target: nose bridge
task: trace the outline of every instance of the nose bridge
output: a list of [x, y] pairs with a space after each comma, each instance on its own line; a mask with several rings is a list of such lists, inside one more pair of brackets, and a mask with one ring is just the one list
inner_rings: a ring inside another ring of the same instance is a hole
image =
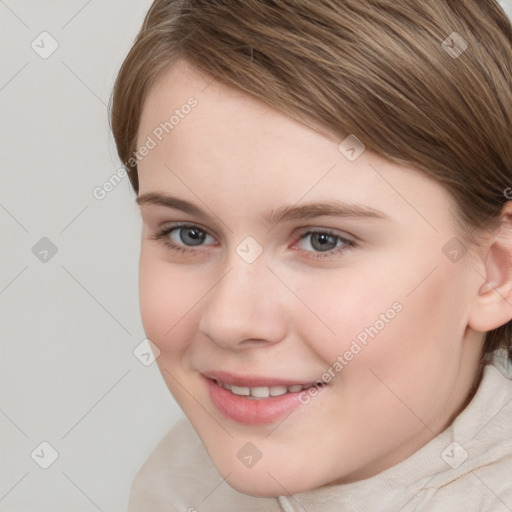
[[273, 276], [268, 268], [266, 259], [261, 256], [251, 262], [247, 262], [238, 253], [233, 253], [231, 257], [227, 259], [226, 264], [227, 269], [218, 283], [212, 291], [211, 301], [215, 307], [220, 307], [229, 306], [233, 311], [240, 310], [245, 310], [249, 313], [261, 309], [266, 304], [268, 304], [269, 292], [272, 287], [269, 277]]
[[216, 287], [218, 297], [215, 299], [235, 300], [236, 303], [242, 305], [249, 301], [257, 294], [266, 295], [265, 288], [268, 290], [272, 285], [270, 278], [273, 275], [267, 267], [268, 261], [267, 254], [264, 250], [263, 246], [252, 236], [246, 236], [237, 246], [231, 247], [225, 261], [226, 272]]
[[225, 272], [208, 295], [201, 312], [200, 329], [217, 343], [226, 346], [234, 346], [241, 343], [245, 340], [265, 340], [271, 342], [277, 341], [283, 335], [283, 320], [277, 304], [281, 295], [273, 289], [278, 286], [282, 286], [267, 266], [267, 259], [262, 252], [254, 258], [254, 246], [251, 241], [240, 243], [225, 261]]

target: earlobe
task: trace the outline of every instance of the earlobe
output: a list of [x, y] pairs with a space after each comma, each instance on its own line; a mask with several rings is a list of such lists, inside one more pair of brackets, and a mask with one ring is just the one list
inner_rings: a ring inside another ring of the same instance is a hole
[[468, 323], [471, 328], [480, 332], [486, 332], [498, 328], [512, 319], [512, 201], [508, 201], [503, 208], [499, 223], [495, 230], [494, 235], [490, 240], [483, 260], [484, 280], [479, 289], [472, 306]]

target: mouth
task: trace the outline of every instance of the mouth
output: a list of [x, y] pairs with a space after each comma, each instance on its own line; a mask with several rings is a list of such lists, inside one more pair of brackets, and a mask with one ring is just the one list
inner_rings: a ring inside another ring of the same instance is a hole
[[211, 372], [202, 375], [206, 385], [211, 402], [223, 416], [239, 423], [250, 425], [270, 424], [275, 423], [305, 402], [300, 398], [304, 394], [315, 392], [315, 395], [326, 387], [326, 383], [320, 380], [307, 382], [289, 381], [260, 377], [235, 376], [222, 372]]
[[242, 396], [248, 399], [260, 400], [292, 393], [298, 393], [304, 390], [306, 390], [314, 386], [322, 386], [326, 384], [321, 381], [304, 385], [296, 384], [287, 386], [283, 385], [261, 386], [257, 386], [253, 387], [236, 385], [223, 382], [217, 379], [212, 379], [219, 386], [229, 391], [233, 394], [238, 396]]

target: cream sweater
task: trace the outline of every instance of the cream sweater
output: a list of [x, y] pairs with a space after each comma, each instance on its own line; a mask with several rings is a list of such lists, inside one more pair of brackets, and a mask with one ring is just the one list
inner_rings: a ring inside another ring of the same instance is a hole
[[135, 476], [131, 491], [128, 512], [249, 512], [256, 511], [279, 512], [378, 512], [383, 511], [428, 512], [512, 512], [512, 366], [507, 360], [507, 352], [501, 348], [486, 365], [478, 390], [472, 400], [447, 429], [415, 453], [398, 464], [370, 478], [352, 483], [320, 488], [293, 495], [270, 498], [255, 497], [243, 494], [230, 487], [214, 467], [202, 443], [186, 418], [180, 419], [159, 443]]

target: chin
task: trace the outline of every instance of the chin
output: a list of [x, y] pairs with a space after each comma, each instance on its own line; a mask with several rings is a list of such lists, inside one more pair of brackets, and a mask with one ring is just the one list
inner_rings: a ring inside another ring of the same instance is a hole
[[217, 461], [212, 458], [217, 471], [223, 476], [227, 475], [226, 482], [233, 488], [239, 492], [256, 497], [274, 497], [295, 494], [321, 486], [325, 484], [318, 476], [311, 474], [312, 467], [306, 468], [298, 464], [296, 468], [288, 466], [281, 461], [267, 461], [263, 458], [250, 468], [246, 468], [239, 464], [233, 465], [233, 459]]
[[277, 475], [273, 478], [268, 473], [256, 475], [243, 475], [233, 473], [225, 480], [230, 486], [239, 492], [256, 497], [265, 497], [269, 498], [284, 495], [295, 494], [308, 488], [297, 487], [296, 482], [293, 485], [286, 480], [285, 481]]

